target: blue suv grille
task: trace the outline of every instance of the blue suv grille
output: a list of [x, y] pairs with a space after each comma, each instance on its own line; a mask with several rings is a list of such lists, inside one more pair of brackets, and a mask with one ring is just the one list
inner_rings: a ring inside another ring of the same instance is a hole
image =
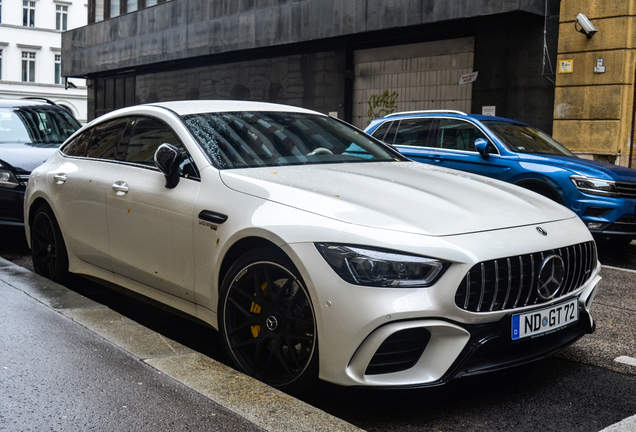
[[563, 276], [561, 284], [555, 296], [548, 301], [553, 301], [568, 294], [582, 286], [590, 278], [597, 263], [597, 252], [595, 243], [591, 241], [562, 248], [518, 256], [502, 258], [478, 263], [467, 273], [457, 290], [455, 298], [456, 305], [461, 309], [472, 312], [487, 312], [508, 310], [544, 302], [537, 291], [539, 273], [544, 262], [553, 255], [557, 255], [562, 259], [563, 267]]
[[632, 198], [632, 199], [636, 198], [636, 183], [617, 182], [615, 184], [619, 197], [624, 198]]

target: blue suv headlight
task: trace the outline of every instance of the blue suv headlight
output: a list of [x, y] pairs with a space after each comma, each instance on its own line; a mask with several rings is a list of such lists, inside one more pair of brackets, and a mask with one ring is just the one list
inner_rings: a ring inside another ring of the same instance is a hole
[[581, 192], [589, 194], [610, 197], [619, 198], [620, 196], [615, 182], [610, 180], [598, 179], [580, 176], [571, 176], [570, 179], [573, 183]]

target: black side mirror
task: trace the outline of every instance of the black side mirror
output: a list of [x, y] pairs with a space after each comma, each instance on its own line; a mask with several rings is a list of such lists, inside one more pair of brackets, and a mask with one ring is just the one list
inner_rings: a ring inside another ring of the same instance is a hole
[[475, 142], [475, 147], [483, 159], [487, 159], [489, 156], [487, 149], [488, 145], [488, 141], [482, 138], [478, 138]]
[[171, 189], [177, 186], [179, 182], [179, 166], [183, 158], [178, 149], [174, 146], [170, 144], [164, 143], [159, 146], [155, 153], [154, 157], [155, 163], [159, 170], [165, 175], [166, 179], [165, 187]]

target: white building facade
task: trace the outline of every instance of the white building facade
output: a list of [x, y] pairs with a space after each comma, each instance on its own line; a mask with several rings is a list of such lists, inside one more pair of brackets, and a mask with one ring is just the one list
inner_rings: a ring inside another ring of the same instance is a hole
[[87, 118], [87, 92], [85, 79], [66, 79], [61, 76], [61, 35], [64, 31], [83, 26], [87, 24], [87, 6], [84, 1], [74, 0], [0, 0], [0, 98], [9, 99], [36, 98], [45, 98], [70, 110], [79, 121], [85, 123]]

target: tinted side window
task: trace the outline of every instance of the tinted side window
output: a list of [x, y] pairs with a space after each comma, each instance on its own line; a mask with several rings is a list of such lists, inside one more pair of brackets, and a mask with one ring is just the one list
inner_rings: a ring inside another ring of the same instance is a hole
[[95, 127], [88, 146], [87, 157], [94, 158], [107, 159], [116, 160], [118, 146], [124, 133], [127, 123], [127, 119], [125, 118], [108, 121], [96, 126]]
[[385, 122], [372, 133], [372, 136], [382, 141], [387, 131], [392, 123], [391, 121], [386, 121], [388, 122]]
[[88, 143], [90, 139], [93, 127], [82, 134], [79, 135], [73, 139], [73, 140], [66, 144], [62, 150], [63, 153], [69, 156], [75, 156], [82, 157], [85, 155]]
[[438, 144], [442, 148], [477, 152], [474, 145], [476, 139], [481, 138], [488, 140], [488, 139], [482, 131], [472, 124], [461, 120], [449, 119], [442, 119], [440, 123]]
[[133, 121], [132, 130], [130, 138], [127, 147], [125, 159], [127, 161], [151, 166], [155, 166], [154, 159], [154, 155], [158, 147], [164, 143], [172, 144], [181, 150], [183, 147], [175, 132], [168, 126], [159, 120], [141, 117]]
[[435, 140], [436, 134], [436, 129], [434, 125], [437, 120], [428, 118], [422, 118], [418, 119], [404, 119], [400, 122], [399, 127], [395, 136], [394, 145], [403, 145], [427, 147], [436, 147], [437, 145]]
[[395, 135], [398, 125], [401, 121], [394, 121], [389, 123], [389, 127], [387, 132], [383, 140], [386, 143], [390, 144], [394, 144]]

